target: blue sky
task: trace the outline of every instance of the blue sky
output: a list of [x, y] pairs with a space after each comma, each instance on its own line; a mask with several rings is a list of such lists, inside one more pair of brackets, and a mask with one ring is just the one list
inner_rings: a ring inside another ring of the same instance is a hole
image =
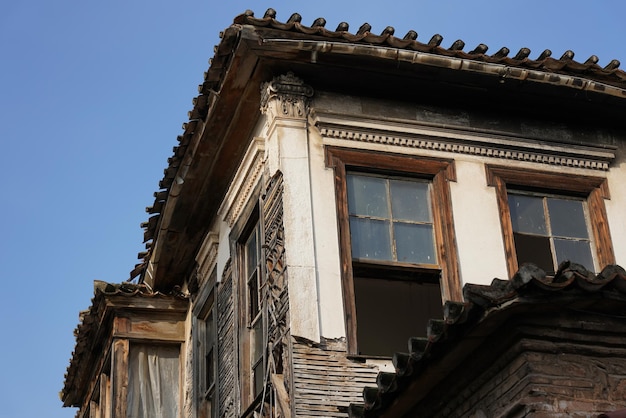
[[148, 218], [144, 210], [150, 204], [184, 121], [221, 31], [232, 23], [233, 17], [251, 8], [259, 17], [271, 6], [283, 22], [295, 11], [301, 14], [306, 25], [322, 15], [332, 31], [340, 21], [348, 21], [352, 33], [367, 21], [377, 34], [390, 24], [401, 38], [410, 29], [416, 30], [424, 43], [437, 32], [444, 36], [442, 46], [449, 47], [457, 38], [466, 41], [466, 52], [483, 42], [494, 52], [506, 45], [514, 54], [522, 47], [530, 47], [532, 59], [548, 47], [558, 59], [568, 48], [576, 52], [575, 60], [584, 61], [593, 53], [599, 56], [602, 67], [615, 58], [626, 64], [626, 26], [623, 22], [626, 6], [617, 1], [529, 0], [524, 2], [449, 0], [420, 0], [385, 2], [319, 0], [314, 2], [260, 1], [133, 0], [81, 1], [10, 0], [0, 3], [0, 165], [6, 176], [0, 199], [0, 276], [3, 286], [0, 307], [2, 342], [0, 351], [0, 418], [74, 417], [75, 409], [62, 408], [58, 396], [74, 343], [73, 331], [77, 324], [79, 311], [90, 306], [94, 279], [116, 282], [124, 281], [137, 261], [136, 254], [144, 249], [139, 224]]

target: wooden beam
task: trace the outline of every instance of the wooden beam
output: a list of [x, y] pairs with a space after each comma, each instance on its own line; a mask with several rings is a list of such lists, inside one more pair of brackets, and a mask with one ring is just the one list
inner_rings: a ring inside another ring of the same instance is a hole
[[276, 374], [272, 373], [270, 376], [271, 382], [276, 391], [277, 398], [282, 414], [284, 418], [291, 418], [291, 409], [290, 405], [289, 396], [286, 390], [284, 383], [284, 378], [282, 374]]

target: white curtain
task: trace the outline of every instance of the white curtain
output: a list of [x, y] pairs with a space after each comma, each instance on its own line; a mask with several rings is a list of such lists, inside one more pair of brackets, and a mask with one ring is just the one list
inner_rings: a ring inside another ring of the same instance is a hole
[[130, 346], [127, 418], [179, 418], [179, 346], [170, 346], [134, 345]]

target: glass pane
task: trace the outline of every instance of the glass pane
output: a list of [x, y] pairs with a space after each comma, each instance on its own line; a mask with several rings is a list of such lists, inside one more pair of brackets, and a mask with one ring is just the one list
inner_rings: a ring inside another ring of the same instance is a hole
[[263, 348], [264, 340], [263, 342], [262, 321], [260, 317], [253, 326], [252, 339], [253, 337], [253, 350], [251, 354], [251, 358], [252, 362], [255, 362], [262, 358], [263, 354]]
[[568, 260], [582, 265], [589, 270], [594, 270], [593, 258], [591, 252], [590, 243], [586, 241], [555, 239], [554, 244], [557, 257], [557, 261], [559, 264], [563, 261]]
[[408, 281], [395, 281], [380, 279], [363, 278], [357, 277], [354, 281], [357, 319], [357, 341], [359, 354], [389, 356], [397, 352], [407, 352], [409, 337], [425, 337], [428, 321], [432, 319], [437, 319], [443, 316], [441, 293], [439, 283], [419, 283]]
[[210, 350], [206, 354], [205, 358], [206, 370], [205, 369], [206, 376], [206, 385], [205, 389], [208, 390], [214, 382], [214, 375], [215, 371], [214, 366], [214, 351], [211, 347]]
[[542, 235], [547, 235], [547, 231], [542, 198], [530, 196], [509, 194], [508, 201], [510, 210], [512, 226], [514, 232], [521, 232]]
[[249, 277], [252, 272], [256, 269], [257, 261], [257, 243], [256, 226], [248, 240], [246, 244], [246, 275]]
[[553, 263], [549, 239], [548, 237], [544, 237], [514, 233], [515, 249], [516, 247], [517, 258], [519, 266], [525, 263], [533, 263], [542, 269], [547, 273], [554, 273], [555, 269]]
[[554, 198], [548, 198], [547, 201], [551, 227], [553, 236], [581, 238], [588, 238], [588, 234], [583, 205], [583, 201]]
[[254, 365], [252, 370], [254, 382], [254, 391], [253, 395], [255, 396], [261, 394], [263, 390], [264, 372], [262, 365], [262, 362]]
[[355, 214], [363, 216], [370, 216], [384, 218], [389, 218], [387, 198], [387, 181], [383, 178], [367, 176], [348, 174], [347, 179], [348, 206], [350, 214]]
[[396, 245], [397, 261], [404, 262], [428, 264], [436, 264], [433, 231], [432, 225], [428, 224], [414, 224], [394, 222], [394, 234]]
[[248, 283], [249, 299], [249, 304], [250, 316], [249, 320], [252, 321], [257, 315], [259, 311], [259, 296], [258, 292], [259, 290], [258, 285], [257, 274], [257, 270], [255, 269], [253, 274], [250, 278]]
[[419, 222], [431, 222], [431, 217], [429, 193], [429, 184], [425, 182], [402, 180], [390, 180], [392, 207], [392, 211], [394, 220], [407, 220]]
[[365, 258], [383, 260], [392, 260], [389, 223], [388, 221], [383, 221], [350, 217], [350, 226], [352, 246], [352, 258]]

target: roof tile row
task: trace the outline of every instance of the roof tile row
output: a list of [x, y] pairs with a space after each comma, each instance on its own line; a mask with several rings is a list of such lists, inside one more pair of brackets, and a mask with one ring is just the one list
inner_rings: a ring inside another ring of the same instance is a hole
[[173, 149], [173, 156], [168, 159], [168, 165], [164, 171], [164, 177], [159, 183], [160, 190], [154, 193], [155, 202], [145, 210], [153, 216], [141, 225], [144, 230], [144, 242], [147, 251], [143, 251], [138, 254], [139, 262], [131, 272], [129, 280], [141, 275], [145, 270], [152, 251], [152, 242], [157, 237], [161, 211], [165, 205], [170, 188], [173, 183], [179, 166], [195, 131], [198, 120], [205, 118], [212, 98], [219, 89], [219, 85], [226, 69], [237, 37], [224, 35], [227, 31], [242, 25], [249, 25], [264, 30], [276, 30], [300, 36], [308, 36], [329, 41], [381, 46], [422, 52], [444, 56], [501, 64], [508, 66], [579, 76], [584, 77], [626, 89], [626, 73], [618, 68], [621, 62], [612, 59], [604, 68], [598, 65], [598, 57], [593, 55], [583, 62], [574, 61], [574, 52], [568, 50], [558, 59], [552, 58], [552, 52], [548, 49], [543, 51], [534, 59], [530, 59], [531, 49], [523, 47], [513, 56], [509, 58], [510, 50], [504, 47], [490, 55], [486, 54], [490, 47], [481, 43], [468, 52], [464, 52], [465, 44], [462, 40], [457, 40], [448, 48], [441, 47], [444, 38], [437, 33], [425, 43], [420, 42], [416, 31], [410, 30], [401, 38], [395, 36], [395, 29], [389, 25], [378, 35], [371, 32], [372, 28], [370, 24], [364, 22], [354, 34], [349, 32], [350, 25], [346, 22], [341, 22], [334, 31], [326, 29], [326, 19], [320, 17], [314, 20], [311, 26], [302, 25], [302, 15], [294, 13], [284, 22], [277, 20], [277, 12], [270, 7], [261, 18], [255, 17], [253, 12], [248, 10], [234, 19], [233, 25], [220, 35], [222, 40], [215, 48], [215, 55], [211, 60], [210, 68], [205, 72], [203, 83], [198, 86], [199, 96], [193, 99], [193, 108], [189, 113], [189, 121], [183, 124], [183, 133], [177, 137], [178, 143]]
[[376, 381], [377, 387], [366, 387], [363, 392], [364, 403], [350, 405], [351, 417], [375, 417], [379, 411], [387, 407], [404, 388], [424, 370], [430, 365], [433, 358], [440, 358], [449, 348], [462, 339], [471, 328], [486, 317], [497, 312], [497, 308], [512, 302], [536, 304], [538, 300], [574, 293], [580, 296], [600, 292], [607, 298], [613, 297], [624, 300], [626, 296], [626, 270], [617, 265], [608, 265], [597, 275], [574, 263], [563, 262], [554, 276], [547, 276], [545, 272], [532, 264], [523, 265], [511, 280], [495, 279], [489, 286], [472, 284], [464, 285], [464, 303], [450, 302], [445, 303], [443, 320], [430, 320], [426, 338], [411, 338], [408, 342], [408, 353], [395, 353], [393, 357], [394, 373], [380, 373]]

